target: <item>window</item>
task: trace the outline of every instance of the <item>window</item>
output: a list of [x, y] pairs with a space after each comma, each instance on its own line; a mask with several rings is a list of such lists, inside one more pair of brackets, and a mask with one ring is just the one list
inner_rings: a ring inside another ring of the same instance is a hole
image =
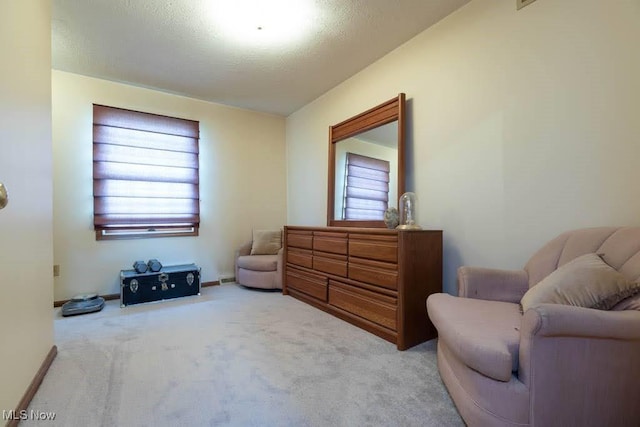
[[384, 212], [388, 207], [389, 179], [390, 163], [386, 161], [347, 152], [345, 171], [345, 194], [343, 218], [354, 220], [381, 220], [384, 216]]
[[120, 238], [198, 235], [199, 223], [199, 122], [93, 104], [93, 168], [94, 224], [97, 240]]

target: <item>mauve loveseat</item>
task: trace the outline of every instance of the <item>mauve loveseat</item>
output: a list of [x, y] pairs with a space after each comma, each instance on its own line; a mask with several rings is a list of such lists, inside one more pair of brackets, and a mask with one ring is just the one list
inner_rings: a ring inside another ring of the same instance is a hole
[[[637, 296], [626, 299], [611, 310], [603, 310], [558, 304], [540, 304], [521, 313], [519, 303], [526, 292], [561, 266], [585, 254], [598, 254], [602, 260], [631, 282], [640, 279], [640, 227], [608, 227], [577, 230], [563, 233], [534, 254], [521, 271], [510, 271], [462, 266], [458, 271], [459, 297], [443, 294], [432, 294], [427, 301], [428, 314], [439, 333], [437, 355], [440, 375], [465, 422], [470, 426], [640, 426], [640, 315]], [[627, 300], [633, 300], [632, 309], [619, 310]]]

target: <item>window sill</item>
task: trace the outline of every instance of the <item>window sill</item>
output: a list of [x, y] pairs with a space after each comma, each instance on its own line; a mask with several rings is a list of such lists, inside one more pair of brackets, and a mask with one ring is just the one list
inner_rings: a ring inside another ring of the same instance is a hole
[[163, 237], [175, 237], [198, 236], [199, 228], [195, 227], [175, 228], [172, 228], [121, 229], [107, 230], [103, 229], [95, 231], [96, 235], [96, 240], [116, 240], [137, 239], [141, 239]]

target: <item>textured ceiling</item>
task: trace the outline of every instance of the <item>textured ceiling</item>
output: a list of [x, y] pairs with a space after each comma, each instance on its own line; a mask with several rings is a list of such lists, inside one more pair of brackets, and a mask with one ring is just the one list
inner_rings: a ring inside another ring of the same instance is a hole
[[[243, 14], [251, 18], [248, 40], [241, 40], [234, 31], [241, 27], [231, 20], [232, 14], [223, 7], [253, 0], [53, 0], [52, 27], [52, 65], [54, 69], [131, 84], [233, 106], [282, 115], [288, 115], [348, 78], [468, 2], [470, 0], [307, 0], [295, 0], [281, 16], [301, 23], [302, 32], [271, 41], [268, 37], [279, 24], [266, 24], [262, 30], [256, 29], [263, 23], [251, 13], [257, 7], [246, 5]], [[269, 11], [287, 0], [262, 0], [259, 5]], [[297, 8], [303, 12], [300, 18], [295, 15]]]

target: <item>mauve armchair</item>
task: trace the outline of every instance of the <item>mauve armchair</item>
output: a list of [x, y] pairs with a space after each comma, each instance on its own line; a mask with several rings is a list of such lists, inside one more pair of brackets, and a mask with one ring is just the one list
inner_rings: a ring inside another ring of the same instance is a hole
[[251, 255], [252, 242], [248, 242], [240, 247], [235, 253], [235, 271], [236, 283], [250, 288], [273, 289], [282, 289], [283, 255], [283, 248], [280, 248], [276, 255]]
[[465, 422], [471, 426], [640, 426], [640, 311], [632, 309], [622, 310], [601, 310], [561, 304], [541, 304], [528, 309], [522, 315], [519, 303], [526, 292], [561, 266], [585, 254], [595, 253], [631, 282], [640, 279], [640, 227], [608, 227], [577, 230], [561, 234], [535, 253], [522, 270], [510, 271], [471, 267], [461, 267], [458, 272], [459, 296], [432, 294], [427, 301], [428, 315], [439, 332], [437, 358], [441, 377]]

